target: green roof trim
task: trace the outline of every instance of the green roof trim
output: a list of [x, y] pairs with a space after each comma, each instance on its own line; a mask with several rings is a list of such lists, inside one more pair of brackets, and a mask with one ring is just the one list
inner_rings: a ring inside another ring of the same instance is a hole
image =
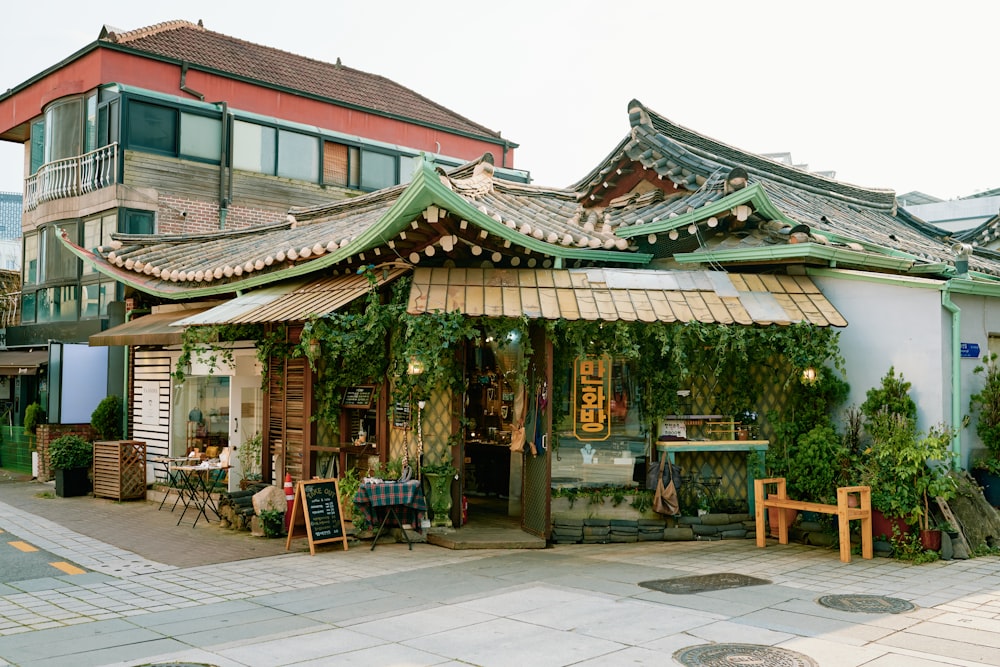
[[773, 204], [760, 183], [756, 183], [692, 211], [663, 220], [633, 226], [618, 231], [616, 235], [626, 238], [664, 232], [685, 227], [729, 210], [741, 204], [752, 203], [756, 211], [772, 219], [784, 222], [792, 226], [800, 224], [787, 216]]
[[694, 263], [726, 262], [785, 261], [792, 259], [813, 259], [827, 262], [835, 268], [839, 263], [853, 266], [907, 272], [913, 265], [913, 261], [905, 258], [898, 258], [841, 248], [835, 248], [815, 243], [801, 243], [795, 244], [772, 246], [764, 248], [754, 248], [713, 251], [704, 250], [687, 253], [679, 253], [673, 256], [674, 260], [681, 264]]

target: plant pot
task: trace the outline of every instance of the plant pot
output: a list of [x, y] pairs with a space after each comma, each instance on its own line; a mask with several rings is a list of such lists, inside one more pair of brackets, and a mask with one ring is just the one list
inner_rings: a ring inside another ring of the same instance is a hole
[[986, 500], [992, 507], [1000, 507], [1000, 476], [993, 474], [986, 470], [974, 468], [971, 472], [972, 476], [983, 489], [983, 493]]
[[80, 467], [82, 468], [64, 469], [55, 469], [55, 492], [58, 497], [69, 497], [82, 496], [90, 493], [91, 489], [91, 482], [89, 476], [89, 467]]
[[941, 548], [942, 535], [940, 530], [931, 529], [927, 530], [922, 529], [919, 534], [922, 547], [926, 550], [933, 551], [939, 551]]
[[446, 475], [430, 473], [424, 473], [423, 477], [428, 481], [429, 493], [428, 502], [431, 512], [431, 525], [435, 527], [453, 527], [450, 512], [452, 505], [451, 484], [454, 475]]
[[792, 509], [767, 508], [769, 535], [774, 538], [778, 538], [778, 529], [779, 517], [778, 512], [781, 511], [785, 513], [787, 525], [790, 529], [798, 515], [798, 510]]
[[901, 536], [910, 535], [912, 528], [901, 518], [888, 519], [879, 509], [872, 508], [872, 533], [874, 537], [884, 536], [889, 539], [893, 538], [897, 531]]

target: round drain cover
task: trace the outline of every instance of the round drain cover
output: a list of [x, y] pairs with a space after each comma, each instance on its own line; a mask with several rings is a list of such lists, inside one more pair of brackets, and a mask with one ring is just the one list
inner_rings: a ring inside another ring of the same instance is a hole
[[818, 663], [803, 654], [781, 648], [763, 645], [745, 644], [708, 644], [693, 646], [678, 650], [673, 654], [673, 658], [682, 664], [691, 667], [731, 667], [735, 665], [752, 665], [764, 667], [818, 667]]
[[770, 581], [736, 573], [717, 573], [705, 575], [696, 575], [638, 582], [640, 586], [665, 593], [678, 594], [690, 594], [750, 586], [770, 584]]
[[915, 605], [904, 599], [882, 596], [854, 594], [844, 594], [840, 595], [829, 595], [821, 597], [818, 601], [821, 605], [841, 611], [880, 614], [895, 614], [908, 612], [915, 609]]

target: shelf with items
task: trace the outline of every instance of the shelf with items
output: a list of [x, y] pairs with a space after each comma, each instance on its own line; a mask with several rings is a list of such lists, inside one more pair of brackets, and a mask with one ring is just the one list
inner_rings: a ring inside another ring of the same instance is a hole
[[660, 440], [697, 442], [702, 441], [743, 441], [753, 439], [756, 434], [756, 426], [755, 422], [722, 415], [668, 415], [663, 418], [660, 431]]

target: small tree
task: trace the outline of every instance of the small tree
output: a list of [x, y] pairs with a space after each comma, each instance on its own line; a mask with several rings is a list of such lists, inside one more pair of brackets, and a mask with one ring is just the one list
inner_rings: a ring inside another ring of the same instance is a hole
[[103, 399], [94, 410], [91, 417], [91, 424], [97, 440], [116, 440], [121, 439], [123, 432], [123, 402], [120, 396], [112, 395]]
[[25, 412], [23, 425], [26, 431], [32, 435], [36, 434], [38, 425], [45, 422], [45, 413], [41, 406], [38, 402], [34, 402], [25, 407]]

